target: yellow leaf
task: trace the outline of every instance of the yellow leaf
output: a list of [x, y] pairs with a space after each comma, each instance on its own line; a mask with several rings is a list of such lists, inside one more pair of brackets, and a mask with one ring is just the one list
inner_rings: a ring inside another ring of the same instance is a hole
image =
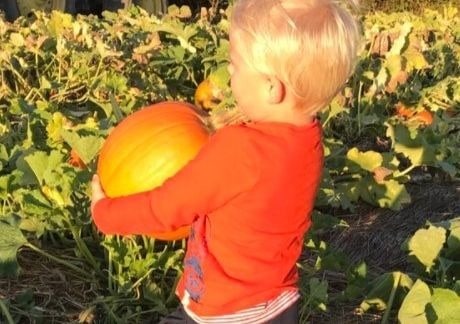
[[149, 43], [145, 45], [141, 45], [135, 48], [134, 47], [133, 53], [138, 54], [146, 54], [151, 51], [159, 48], [161, 44], [161, 41], [159, 37], [158, 33], [154, 33], [149, 37], [151, 38]]
[[14, 46], [19, 47], [24, 46], [25, 42], [24, 38], [21, 34], [17, 33], [11, 33], [10, 37], [10, 41]]
[[64, 200], [60, 193], [55, 189], [49, 187], [45, 185], [41, 187], [43, 194], [51, 201], [55, 203], [60, 207], [62, 207], [65, 205]]
[[404, 57], [407, 59], [406, 68], [407, 71], [410, 72], [414, 69], [419, 70], [429, 67], [429, 65], [421, 51], [416, 48], [412, 47], [409, 47], [404, 54]]
[[347, 159], [356, 163], [363, 169], [371, 172], [382, 165], [383, 161], [383, 157], [380, 153], [373, 151], [361, 152], [355, 147], [347, 151]]
[[6, 125], [2, 124], [0, 124], [0, 136], [2, 136], [6, 133], [8, 129]]
[[84, 125], [88, 128], [95, 129], [99, 129], [98, 124], [93, 117], [88, 117], [90, 118], [87, 118]]
[[412, 30], [413, 25], [409, 22], [405, 22], [401, 27], [400, 29], [400, 33], [398, 37], [394, 42], [390, 50], [387, 54], [388, 55], [400, 55], [406, 43], [408, 36]]
[[55, 112], [52, 117], [47, 126], [46, 125], [46, 129], [48, 136], [48, 138], [54, 142], [58, 142], [62, 141], [61, 132], [62, 129], [66, 129], [71, 128], [71, 123], [63, 114], [59, 112]]

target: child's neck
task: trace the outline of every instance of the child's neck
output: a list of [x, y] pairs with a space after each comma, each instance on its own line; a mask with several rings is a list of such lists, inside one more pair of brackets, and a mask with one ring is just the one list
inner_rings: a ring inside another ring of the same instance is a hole
[[260, 122], [275, 122], [292, 124], [298, 126], [304, 126], [309, 124], [315, 120], [315, 116], [296, 106], [286, 105], [278, 105], [277, 107], [273, 107], [269, 108], [270, 113]]

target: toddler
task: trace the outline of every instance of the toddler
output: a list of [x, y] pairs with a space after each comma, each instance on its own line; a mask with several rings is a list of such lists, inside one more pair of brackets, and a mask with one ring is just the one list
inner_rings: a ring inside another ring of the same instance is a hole
[[237, 324], [276, 323], [285, 324], [298, 323], [298, 311], [299, 301], [297, 261], [302, 249], [304, 236], [311, 223], [310, 217], [320, 181], [323, 162], [321, 126], [315, 115], [327, 105], [345, 83], [354, 67], [360, 33], [357, 23], [345, 7], [332, 0], [241, 0], [236, 2], [231, 18], [229, 71], [231, 75], [231, 87], [238, 106], [249, 122], [224, 127], [215, 132], [196, 157], [160, 187], [150, 191], [118, 198], [106, 198], [96, 175], [93, 180], [92, 215], [97, 228], [105, 234], [147, 234], [153, 232], [170, 231], [191, 223], [184, 265], [184, 272], [176, 290], [181, 303], [177, 310], [163, 319], [160, 323], [214, 323]]

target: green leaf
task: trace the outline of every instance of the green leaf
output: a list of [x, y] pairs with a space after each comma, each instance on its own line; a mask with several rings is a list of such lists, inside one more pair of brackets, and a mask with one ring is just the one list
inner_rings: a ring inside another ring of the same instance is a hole
[[407, 68], [409, 72], [413, 70], [414, 69], [419, 70], [427, 68], [429, 65], [424, 56], [420, 51], [412, 47], [411, 46], [404, 54], [404, 55], [407, 59]]
[[345, 111], [345, 107], [341, 104], [337, 98], [338, 97], [335, 97], [325, 110], [324, 112], [327, 113], [327, 118], [323, 123], [324, 126], [333, 118], [338, 115]]
[[72, 17], [70, 14], [57, 11], [52, 11], [50, 18], [46, 25], [51, 34], [51, 35], [55, 36], [60, 35], [64, 32], [65, 29], [71, 29], [72, 27]]
[[382, 197], [377, 198], [377, 202], [380, 207], [385, 208], [390, 208], [394, 210], [400, 210], [403, 206], [403, 205], [411, 202], [411, 198], [409, 194], [406, 189], [405, 185], [398, 182], [398, 181], [392, 179], [390, 180], [384, 181], [385, 193]]
[[348, 283], [346, 288], [343, 292], [344, 296], [349, 300], [355, 300], [358, 298], [363, 296], [366, 288], [368, 284], [368, 271], [366, 263], [363, 261], [351, 269], [347, 271], [347, 279]]
[[408, 40], [408, 36], [412, 30], [413, 26], [411, 22], [406, 22], [401, 26], [400, 30], [400, 34], [396, 40], [394, 42], [390, 50], [387, 54], [388, 55], [397, 55], [401, 54]]
[[0, 222], [0, 276], [6, 276], [17, 275], [19, 268], [16, 257], [18, 249], [23, 245], [27, 243], [27, 240], [19, 229], [15, 227], [4, 222]]
[[460, 323], [460, 296], [456, 295], [458, 294], [452, 290], [441, 288], [434, 288], [433, 291], [430, 307], [427, 312], [429, 323], [443, 324], [447, 324]]
[[395, 76], [403, 70], [403, 59], [404, 58], [399, 55], [391, 55], [386, 58], [385, 64], [384, 66], [388, 71], [391, 77]]
[[0, 176], [0, 199], [6, 200], [8, 196], [8, 190], [10, 175], [6, 175], [4, 176]]
[[18, 227], [22, 230], [33, 233], [38, 236], [45, 232], [45, 226], [44, 222], [41, 221], [37, 218], [31, 217], [29, 218], [22, 218]]
[[410, 133], [408, 129], [403, 125], [399, 125], [393, 126], [387, 123], [384, 124], [387, 126], [387, 136], [391, 138], [392, 142], [395, 152], [403, 154], [408, 157], [413, 165], [417, 166], [425, 164], [433, 164], [436, 162], [435, 151], [435, 147], [425, 142], [421, 134], [417, 133], [416, 137], [412, 138]]
[[378, 184], [371, 176], [369, 176], [362, 179], [359, 184], [361, 198], [365, 201], [383, 208], [389, 208], [393, 210], [399, 210], [406, 204], [411, 202], [411, 198], [404, 184], [402, 184], [395, 180], [391, 179]]
[[453, 286], [453, 290], [459, 295], [460, 295], [460, 280], [456, 280], [456, 281]]
[[64, 155], [57, 150], [53, 150], [49, 155], [45, 152], [41, 151], [36, 151], [24, 157], [24, 159], [29, 167], [32, 171], [36, 178], [37, 184], [42, 185], [43, 183], [55, 181], [58, 176], [55, 171], [62, 163]]
[[359, 151], [355, 146], [347, 152], [347, 158], [352, 161], [359, 165], [363, 169], [372, 172], [376, 168], [382, 165], [383, 159], [382, 155], [380, 153], [373, 151], [367, 151], [363, 153]]
[[367, 296], [360, 305], [360, 309], [365, 312], [371, 309], [374, 309], [380, 311], [387, 309], [387, 302], [389, 301], [391, 292], [395, 283], [396, 278], [399, 277], [399, 280], [396, 292], [395, 299], [396, 303], [399, 304], [403, 298], [413, 285], [413, 281], [410, 277], [403, 273], [393, 272], [389, 273], [386, 273], [378, 277], [372, 281], [371, 285], [371, 289], [367, 295]]
[[375, 82], [376, 90], [377, 91], [379, 92], [386, 88], [385, 87], [389, 79], [389, 77], [387, 69], [384, 67], [382, 67], [379, 72], [377, 76], [374, 81]]
[[344, 253], [340, 251], [331, 250], [325, 242], [321, 242], [320, 247], [321, 255], [317, 259], [315, 265], [315, 270], [324, 270], [341, 271], [348, 267], [349, 261], [348, 256]]
[[450, 229], [449, 235], [447, 241], [447, 246], [446, 257], [451, 258], [456, 260], [460, 260], [460, 218], [456, 218], [456, 226], [452, 226]]
[[346, 221], [343, 220], [328, 214], [321, 213], [317, 211], [314, 211], [312, 217], [312, 221], [313, 225], [312, 230], [318, 230], [322, 229], [326, 230], [331, 229], [338, 227], [349, 227], [349, 226]]
[[431, 301], [431, 293], [428, 285], [424, 282], [418, 279], [412, 287], [404, 300], [398, 313], [398, 319], [401, 324], [428, 324], [425, 312], [425, 308], [427, 304]]
[[96, 42], [96, 49], [101, 58], [114, 57], [118, 57], [122, 55], [123, 53], [119, 51], [114, 51], [106, 44], [99, 39], [97, 39]]
[[230, 75], [228, 71], [227, 65], [223, 65], [211, 73], [208, 77], [212, 84], [216, 86], [220, 89], [224, 89], [228, 87], [230, 80]]
[[17, 33], [11, 33], [10, 36], [10, 43], [17, 47], [19, 47], [24, 46], [25, 42], [24, 38], [21, 34]]
[[318, 278], [311, 278], [309, 282], [309, 294], [308, 298], [313, 306], [322, 310], [322, 311], [326, 311], [327, 309], [326, 304], [328, 299], [328, 295], [327, 291], [328, 287], [328, 283], [327, 280], [320, 281]]
[[419, 229], [410, 239], [408, 243], [408, 247], [409, 255], [415, 257], [420, 264], [424, 266], [425, 270], [430, 273], [441, 251], [446, 240], [446, 229], [439, 227], [430, 226], [426, 229]]
[[9, 158], [7, 150], [5, 146], [6, 145], [0, 144], [0, 171], [3, 169], [3, 165], [7, 162]]
[[65, 142], [71, 146], [75, 150], [86, 165], [87, 165], [95, 158], [98, 153], [104, 142], [103, 138], [93, 135], [80, 135], [79, 133], [68, 130], [62, 129], [61, 134]]

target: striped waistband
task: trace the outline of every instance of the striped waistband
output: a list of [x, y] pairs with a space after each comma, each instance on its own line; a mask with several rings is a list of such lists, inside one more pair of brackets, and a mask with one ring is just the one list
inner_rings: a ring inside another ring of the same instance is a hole
[[284, 291], [276, 297], [271, 300], [237, 312], [229, 314], [217, 316], [199, 316], [193, 313], [188, 307], [190, 297], [186, 290], [182, 302], [182, 303], [187, 314], [196, 322], [200, 324], [260, 324], [276, 317], [296, 302], [300, 297], [299, 291], [293, 289]]

